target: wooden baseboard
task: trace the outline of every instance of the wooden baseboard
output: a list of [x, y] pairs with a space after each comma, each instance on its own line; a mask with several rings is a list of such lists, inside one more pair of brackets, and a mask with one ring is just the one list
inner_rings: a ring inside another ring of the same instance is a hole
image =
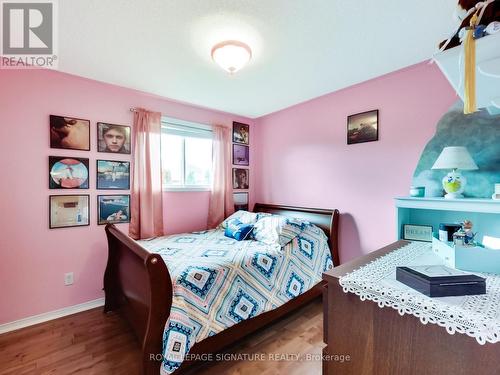
[[25, 318], [15, 321], [9, 323], [1, 324], [0, 327], [0, 334], [9, 332], [30, 326], [45, 322], [80, 312], [103, 306], [104, 304], [104, 298], [100, 298], [98, 299], [71, 306], [61, 309], [52, 311], [38, 315]]

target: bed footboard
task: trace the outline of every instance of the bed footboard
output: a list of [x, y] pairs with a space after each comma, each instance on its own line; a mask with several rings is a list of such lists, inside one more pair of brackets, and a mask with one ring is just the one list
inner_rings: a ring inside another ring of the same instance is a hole
[[130, 323], [141, 345], [143, 360], [143, 375], [159, 374], [162, 350], [162, 338], [165, 324], [170, 312], [172, 301], [172, 282], [167, 268], [160, 255], [150, 253], [111, 224], [108, 224], [105, 229], [108, 241], [108, 261], [104, 277], [104, 283], [105, 301], [104, 312], [119, 310]]

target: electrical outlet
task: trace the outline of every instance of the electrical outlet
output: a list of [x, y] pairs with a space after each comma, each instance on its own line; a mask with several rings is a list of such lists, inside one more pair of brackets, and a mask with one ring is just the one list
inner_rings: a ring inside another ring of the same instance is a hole
[[64, 276], [64, 282], [66, 286], [72, 285], [74, 282], [74, 276], [73, 272], [69, 272], [71, 273], [66, 273]]

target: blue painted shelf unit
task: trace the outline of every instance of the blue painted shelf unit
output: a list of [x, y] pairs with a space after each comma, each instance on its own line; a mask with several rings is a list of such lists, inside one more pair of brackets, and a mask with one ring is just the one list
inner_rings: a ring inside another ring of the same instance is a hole
[[403, 239], [403, 224], [424, 225], [429, 225], [433, 227], [433, 232], [438, 233], [440, 223], [460, 223], [466, 220], [471, 220], [473, 224], [473, 231], [477, 232], [476, 239], [480, 242], [485, 235], [500, 237], [500, 200], [471, 198], [457, 199], [400, 197], [395, 199], [397, 214], [397, 239]]

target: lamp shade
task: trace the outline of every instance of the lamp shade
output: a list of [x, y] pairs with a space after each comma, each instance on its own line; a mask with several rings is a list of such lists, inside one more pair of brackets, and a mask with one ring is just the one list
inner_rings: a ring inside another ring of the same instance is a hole
[[451, 169], [470, 170], [474, 170], [478, 169], [478, 167], [472, 158], [466, 147], [458, 146], [452, 147], [445, 147], [437, 159], [431, 169]]

